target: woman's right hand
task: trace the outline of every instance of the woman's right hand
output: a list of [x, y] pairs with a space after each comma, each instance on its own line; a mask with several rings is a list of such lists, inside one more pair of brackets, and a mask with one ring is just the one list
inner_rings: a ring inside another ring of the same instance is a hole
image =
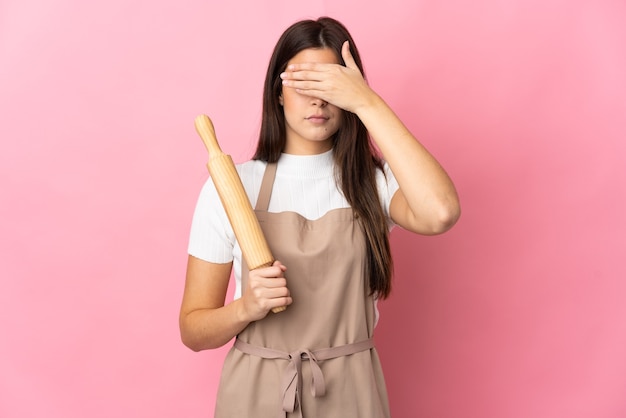
[[280, 261], [275, 261], [272, 266], [268, 267], [255, 269], [250, 271], [246, 288], [244, 290], [241, 298], [245, 320], [250, 322], [262, 319], [266, 316], [271, 309], [289, 305], [293, 302], [284, 275], [286, 268]]

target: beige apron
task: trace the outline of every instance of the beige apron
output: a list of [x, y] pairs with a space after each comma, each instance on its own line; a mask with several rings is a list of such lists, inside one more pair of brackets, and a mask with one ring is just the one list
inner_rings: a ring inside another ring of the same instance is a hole
[[[390, 417], [387, 395], [381, 366], [372, 340], [375, 316], [375, 307], [364, 272], [365, 242], [363, 233], [351, 209], [334, 209], [312, 222], [293, 212], [267, 213], [277, 165], [268, 163], [255, 210], [274, 257], [288, 267], [285, 276], [294, 302], [286, 310], [277, 314], [269, 313], [266, 318], [249, 324], [238, 336], [225, 361], [217, 397], [215, 418], [276, 418], [280, 417], [327, 418], [339, 417], [377, 418]], [[246, 287], [248, 268], [242, 265], [242, 288]]]

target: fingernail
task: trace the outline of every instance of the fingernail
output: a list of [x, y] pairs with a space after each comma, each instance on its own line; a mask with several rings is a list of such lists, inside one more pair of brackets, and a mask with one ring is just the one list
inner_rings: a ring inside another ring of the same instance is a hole
[[287, 76], [286, 72], [284, 72], [280, 74], [280, 78], [283, 79], [285, 79]]

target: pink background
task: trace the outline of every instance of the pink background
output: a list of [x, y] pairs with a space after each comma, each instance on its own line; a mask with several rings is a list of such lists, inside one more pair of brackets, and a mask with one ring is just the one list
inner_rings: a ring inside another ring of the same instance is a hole
[[2, 0], [0, 7], [0, 277], [0, 417], [210, 417], [224, 349], [196, 354], [179, 343], [177, 316], [183, 286], [188, 230], [197, 194], [206, 177], [207, 154], [192, 125], [199, 112], [211, 115], [224, 150], [239, 162], [251, 157], [259, 124], [261, 86], [270, 52], [281, 31], [297, 19], [329, 14], [345, 22], [360, 46], [370, 82], [450, 172], [462, 197], [463, 216], [454, 230], [440, 237], [419, 237], [395, 229], [393, 239], [396, 267], [395, 293], [383, 306], [377, 337], [395, 417], [488, 418], [626, 418], [626, 270], [624, 263], [626, 64], [626, 5], [622, 0], [584, 1], [547, 0], [407, 1], [294, 1], [156, 1]]

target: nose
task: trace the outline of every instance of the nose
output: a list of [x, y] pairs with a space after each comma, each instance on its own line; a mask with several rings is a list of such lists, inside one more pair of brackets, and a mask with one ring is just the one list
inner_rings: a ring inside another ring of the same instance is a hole
[[329, 103], [321, 99], [317, 98], [313, 98], [312, 100], [312, 104], [315, 106], [324, 107]]

